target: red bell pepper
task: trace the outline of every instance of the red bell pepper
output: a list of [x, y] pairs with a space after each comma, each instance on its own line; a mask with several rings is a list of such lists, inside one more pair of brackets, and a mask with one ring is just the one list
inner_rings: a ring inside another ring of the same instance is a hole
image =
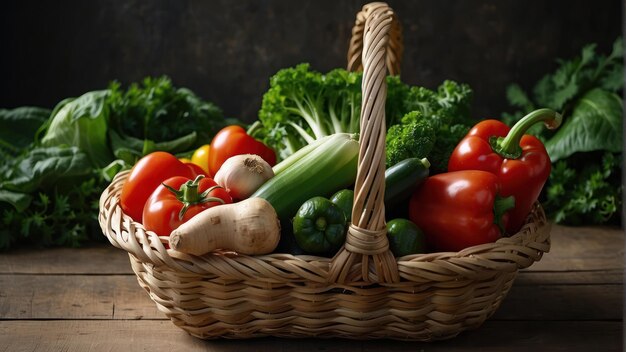
[[209, 159], [208, 163], [210, 174], [215, 175], [223, 163], [229, 158], [236, 155], [247, 154], [254, 154], [258, 155], [263, 159], [271, 166], [276, 165], [276, 156], [274, 151], [261, 142], [248, 135], [244, 129], [240, 126], [232, 125], [224, 128], [215, 135], [210, 145]]
[[515, 233], [520, 229], [531, 210], [549, 176], [551, 169], [550, 159], [544, 146], [540, 140], [533, 136], [525, 133], [531, 126], [539, 122], [544, 122], [548, 128], [555, 129], [560, 125], [562, 118], [560, 114], [549, 109], [539, 109], [528, 114], [511, 128], [499, 120], [489, 120], [481, 121], [472, 128], [467, 135], [456, 147], [449, 160], [448, 171], [469, 170], [481, 170], [490, 172], [497, 175], [502, 188], [502, 196], [513, 196], [515, 200], [515, 207], [509, 211], [509, 221], [505, 231], [510, 234]]
[[493, 242], [500, 238], [509, 217], [504, 213], [514, 205], [513, 197], [500, 198], [500, 186], [497, 176], [489, 172], [474, 170], [467, 170], [438, 174], [427, 178], [411, 197], [409, 205], [409, 219], [417, 225], [424, 233], [430, 250], [441, 251], [458, 251], [471, 246]]

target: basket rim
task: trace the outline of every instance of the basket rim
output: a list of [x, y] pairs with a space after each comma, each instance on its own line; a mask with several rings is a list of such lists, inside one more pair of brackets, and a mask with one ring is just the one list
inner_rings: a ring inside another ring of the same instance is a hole
[[[182, 274], [205, 275], [220, 277], [226, 280], [252, 280], [270, 283], [287, 283], [306, 282], [327, 283], [329, 268], [332, 258], [309, 255], [296, 255], [279, 253], [257, 256], [240, 255], [236, 253], [224, 251], [198, 256], [185, 254], [165, 247], [169, 238], [146, 230], [141, 223], [136, 222], [122, 211], [119, 201], [122, 187], [131, 171], [127, 170], [117, 174], [111, 183], [103, 192], [100, 199], [99, 220], [103, 233], [115, 247], [125, 250], [138, 261], [149, 267], [178, 272]], [[389, 286], [420, 283], [442, 283], [464, 279], [473, 279], [501, 272], [510, 272], [527, 267], [540, 260], [544, 252], [548, 252], [550, 248], [550, 239], [549, 234], [551, 225], [547, 220], [541, 205], [537, 202], [522, 229], [512, 236], [501, 238], [495, 242], [470, 247], [458, 252], [440, 252], [410, 255], [396, 258], [401, 279], [400, 283], [379, 284]], [[346, 284], [337, 286], [360, 286], [373, 283], [360, 280], [347, 280]], [[354, 265], [354, 272], [360, 272], [360, 263]]]

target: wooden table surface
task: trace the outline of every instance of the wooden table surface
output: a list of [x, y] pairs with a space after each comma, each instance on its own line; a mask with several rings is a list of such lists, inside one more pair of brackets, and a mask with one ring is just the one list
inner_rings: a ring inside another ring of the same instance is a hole
[[578, 228], [554, 226], [552, 232], [552, 250], [539, 262], [520, 272], [510, 292], [496, 313], [478, 329], [462, 333], [454, 339], [432, 343], [421, 343], [384, 340], [356, 341], [337, 339], [290, 339], [268, 338], [248, 340], [223, 340], [203, 341], [190, 336], [172, 324], [139, 286], [130, 266], [126, 253], [107, 244], [100, 244], [78, 249], [20, 250], [0, 254], [0, 352], [27, 351], [248, 351], [529, 351], [622, 351], [624, 238], [622, 229], [593, 227]]

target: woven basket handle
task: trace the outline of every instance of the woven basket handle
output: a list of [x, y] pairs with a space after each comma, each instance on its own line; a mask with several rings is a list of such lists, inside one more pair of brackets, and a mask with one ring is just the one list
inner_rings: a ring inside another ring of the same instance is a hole
[[400, 70], [403, 52], [403, 43], [402, 30], [400, 24], [392, 10], [386, 3], [378, 2], [373, 2], [365, 5], [360, 12], [357, 13], [356, 20], [353, 28], [347, 56], [347, 69], [350, 71], [363, 71], [362, 59], [364, 35], [365, 26], [367, 17], [375, 10], [384, 9], [391, 11], [392, 15], [392, 22], [389, 31], [389, 38], [387, 46], [386, 60], [385, 61], [389, 75], [400, 75]]
[[385, 113], [385, 103], [387, 92], [386, 75], [387, 77], [389, 34], [397, 21], [391, 8], [383, 3], [373, 3], [364, 6], [357, 18], [357, 26], [361, 14], [365, 13], [365, 22], [363, 31], [362, 60], [363, 64], [362, 99], [360, 122], [360, 145], [352, 221], [349, 227], [344, 245], [330, 262], [329, 281], [334, 283], [355, 282], [399, 282], [397, 263], [389, 248], [386, 231], [384, 202], [385, 180], [385, 138], [386, 134]]

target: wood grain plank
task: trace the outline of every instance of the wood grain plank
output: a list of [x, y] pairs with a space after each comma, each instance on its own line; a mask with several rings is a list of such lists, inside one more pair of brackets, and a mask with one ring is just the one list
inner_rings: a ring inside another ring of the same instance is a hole
[[84, 276], [80, 275], [62, 276], [38, 275], [0, 275], [0, 319], [143, 319], [161, 319], [166, 317], [157, 310], [155, 305], [142, 288], [137, 283], [135, 276]]
[[[623, 269], [624, 247], [624, 233], [622, 229], [607, 227], [569, 227], [554, 225], [551, 232], [552, 247], [551, 252], [546, 254], [540, 261], [532, 265], [528, 270], [533, 271], [606, 270]], [[92, 244], [86, 247], [77, 249], [65, 248], [57, 248], [41, 250], [31, 249], [22, 249], [0, 254], [0, 274], [133, 274], [126, 252], [107, 244]]]
[[74, 248], [27, 249], [23, 248], [0, 254], [0, 274], [134, 274], [130, 266], [128, 254], [124, 251], [107, 244], [90, 244], [85, 247]]
[[554, 225], [551, 232], [551, 251], [544, 256], [540, 261], [533, 264], [528, 270], [535, 271], [561, 271], [584, 270], [609, 270], [622, 269], [624, 265], [624, 230], [613, 227], [570, 227]]
[[531, 350], [550, 351], [621, 351], [621, 322], [487, 322], [477, 330], [465, 332], [450, 340], [433, 343], [421, 343], [383, 340], [367, 341], [354, 341], [338, 339], [291, 339], [265, 338], [249, 340], [220, 340], [204, 341], [191, 337], [168, 321], [0, 321], [0, 352], [43, 351], [185, 351], [248, 351], [326, 351], [451, 351], [527, 351]]
[[511, 290], [491, 319], [498, 320], [569, 320], [573, 321], [582, 320], [621, 320], [623, 313], [622, 305], [623, 297], [623, 287], [620, 283], [616, 285], [548, 285], [526, 286], [513, 286]]
[[[65, 276], [35, 275], [0, 275], [0, 319], [162, 319], [166, 316], [159, 312], [153, 302], [138, 284], [134, 276], [103, 276], [75, 275]], [[621, 319], [621, 310], [623, 286], [619, 284], [554, 284], [522, 285], [513, 287], [494, 317], [500, 320], [612, 320]]]
[[609, 270], [605, 271], [599, 270], [594, 271], [546, 272], [527, 270], [523, 270], [518, 273], [514, 283], [515, 286], [559, 285], [570, 284], [570, 285], [591, 284], [622, 284], [624, 280], [624, 270]]

